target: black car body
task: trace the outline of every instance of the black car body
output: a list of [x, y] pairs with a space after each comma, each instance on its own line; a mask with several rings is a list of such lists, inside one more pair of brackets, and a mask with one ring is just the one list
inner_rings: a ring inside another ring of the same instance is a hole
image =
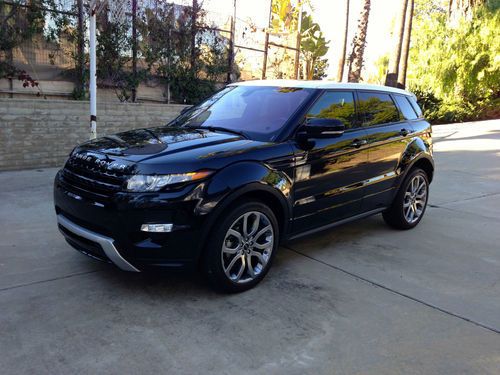
[[[188, 109], [168, 125], [150, 129], [133, 130], [87, 142], [74, 149], [64, 167], [55, 178], [54, 193], [55, 207], [61, 231], [69, 243], [78, 250], [95, 258], [114, 263], [126, 271], [142, 271], [152, 266], [177, 267], [199, 264], [207, 255], [206, 248], [222, 220], [244, 203], [257, 201], [269, 208], [276, 223], [269, 226], [277, 242], [291, 239], [355, 219], [390, 210], [410, 171], [422, 170], [428, 185], [432, 179], [434, 170], [430, 124], [423, 118], [414, 96], [406, 91], [380, 86], [293, 81], [258, 81], [234, 84], [199, 106]], [[420, 206], [415, 203], [419, 198], [408, 189], [401, 207], [411, 203], [421, 212], [416, 223], [397, 223], [394, 209], [392, 223], [401, 228], [412, 227], [420, 221], [427, 199], [427, 190]], [[245, 106], [247, 125], [240, 127], [230, 111], [237, 112], [241, 106]], [[224, 126], [214, 127], [208, 120], [215, 114]], [[265, 125], [271, 117], [281, 118], [278, 126]], [[222, 99], [227, 102], [221, 109], [213, 105]], [[241, 250], [245, 244], [234, 239]], [[230, 90], [244, 92], [238, 96]], [[279, 98], [275, 104], [273, 94]]]

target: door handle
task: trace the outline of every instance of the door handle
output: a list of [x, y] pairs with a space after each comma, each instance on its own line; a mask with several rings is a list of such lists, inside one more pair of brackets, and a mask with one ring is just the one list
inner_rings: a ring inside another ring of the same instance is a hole
[[363, 145], [365, 145], [367, 144], [367, 140], [365, 139], [355, 139], [351, 144], [352, 147], [359, 148]]
[[400, 135], [403, 136], [407, 136], [410, 132], [406, 129], [404, 128], [400, 130]]

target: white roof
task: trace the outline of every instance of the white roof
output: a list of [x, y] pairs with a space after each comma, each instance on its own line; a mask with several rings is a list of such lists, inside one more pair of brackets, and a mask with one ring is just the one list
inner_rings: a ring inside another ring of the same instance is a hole
[[387, 86], [355, 83], [340, 83], [324, 80], [278, 80], [252, 80], [232, 83], [228, 86], [262, 86], [285, 87], [310, 88], [317, 89], [355, 89], [360, 90], [383, 91], [391, 92], [406, 95], [414, 96], [414, 94], [402, 89]]

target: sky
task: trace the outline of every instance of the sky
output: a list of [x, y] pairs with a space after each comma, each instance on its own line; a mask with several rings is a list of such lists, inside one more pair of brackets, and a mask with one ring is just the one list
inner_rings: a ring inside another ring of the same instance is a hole
[[[401, 0], [372, 0], [367, 35], [367, 43], [365, 53], [365, 66], [368, 70], [365, 75], [375, 71], [374, 64], [379, 57], [389, 51], [393, 42], [391, 38], [391, 33], [394, 22]], [[327, 57], [329, 61], [328, 78], [335, 79], [338, 67], [338, 60], [340, 55], [341, 41], [344, 30], [345, 0], [310, 0], [313, 20], [319, 24], [327, 40], [330, 40], [330, 48]], [[270, 0], [236, 0], [236, 20], [251, 20], [258, 27], [266, 27], [269, 19]], [[203, 6], [213, 18], [220, 18], [221, 21], [231, 15], [233, 10], [233, 0], [203, 0]], [[362, 0], [350, 0], [349, 35], [348, 33], [347, 54], [350, 50], [350, 44], [357, 28], [357, 23], [361, 8]], [[187, 0], [176, 0], [180, 2], [191, 2]]]

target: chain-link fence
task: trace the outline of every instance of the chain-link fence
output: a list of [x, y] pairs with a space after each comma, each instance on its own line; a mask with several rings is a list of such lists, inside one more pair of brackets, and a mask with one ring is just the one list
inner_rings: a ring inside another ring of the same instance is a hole
[[[272, 0], [237, 1], [228, 0], [123, 0], [125, 17], [123, 22], [117, 23], [109, 17], [109, 5], [98, 14], [97, 74], [100, 99], [108, 100], [194, 103], [230, 81], [267, 78], [295, 78], [296, 34], [272, 34], [269, 30]], [[80, 99], [88, 96], [85, 89], [88, 76], [87, 2], [83, 0], [0, 0], [0, 96], [42, 95], [46, 97], [70, 97]]]

